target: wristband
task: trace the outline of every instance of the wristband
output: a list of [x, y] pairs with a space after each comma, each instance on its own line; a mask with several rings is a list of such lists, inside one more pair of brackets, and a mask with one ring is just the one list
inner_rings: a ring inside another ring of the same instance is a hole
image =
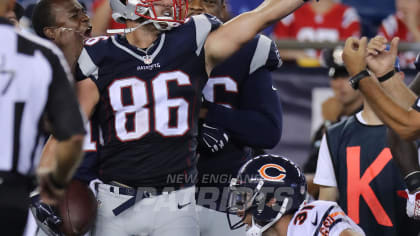
[[415, 171], [407, 175], [404, 179], [405, 182], [408, 190], [411, 192], [415, 191], [420, 189], [420, 171]]
[[350, 78], [349, 82], [350, 84], [353, 88], [353, 89], [357, 90], [358, 89], [360, 80], [361, 80], [366, 77], [370, 76], [369, 72], [366, 70], [364, 70], [360, 72], [354, 76]]
[[394, 68], [393, 70], [380, 77], [378, 77], [379, 82], [383, 82], [393, 77], [395, 73], [395, 72]]
[[57, 189], [60, 189], [61, 190], [66, 188], [67, 186], [67, 184], [62, 184], [57, 182], [54, 178], [51, 172], [48, 176], [49, 180], [53, 186], [54, 187]]

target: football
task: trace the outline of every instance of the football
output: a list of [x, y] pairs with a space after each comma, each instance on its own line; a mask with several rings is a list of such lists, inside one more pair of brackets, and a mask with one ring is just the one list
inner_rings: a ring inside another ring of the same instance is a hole
[[97, 209], [97, 202], [95, 196], [86, 184], [78, 180], [72, 180], [69, 185], [66, 192], [64, 198], [60, 202], [58, 207], [59, 213], [62, 219], [61, 231], [66, 235], [70, 235], [73, 236], [78, 235], [82, 235], [89, 231], [95, 222]]

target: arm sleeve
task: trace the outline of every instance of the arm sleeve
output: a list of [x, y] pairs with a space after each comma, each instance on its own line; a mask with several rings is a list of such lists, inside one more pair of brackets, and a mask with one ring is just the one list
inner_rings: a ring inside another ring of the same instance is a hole
[[240, 99], [240, 109], [232, 109], [216, 104], [210, 103], [206, 121], [214, 123], [228, 131], [232, 138], [252, 147], [261, 148], [272, 148], [279, 142], [282, 130], [282, 110], [277, 91], [273, 89], [273, 82], [269, 70], [263, 67], [253, 73], [243, 86]]
[[318, 158], [316, 170], [315, 172], [314, 183], [320, 185], [333, 187], [337, 187], [337, 184], [334, 169], [333, 164], [331, 160], [330, 151], [327, 142], [326, 135], [324, 134], [321, 141]]
[[53, 70], [52, 73], [52, 81], [49, 88], [49, 92], [48, 101], [46, 107], [47, 116], [52, 125], [53, 133], [54, 137], [58, 140], [65, 140], [74, 135], [81, 134], [85, 134], [84, 123], [77, 99], [73, 88], [63, 66], [60, 62], [57, 56], [53, 55], [51, 62]]
[[98, 171], [99, 169], [98, 161], [97, 152], [85, 152], [84, 156], [80, 165], [76, 171], [73, 178], [76, 179], [80, 180], [88, 184], [91, 181], [99, 177]]

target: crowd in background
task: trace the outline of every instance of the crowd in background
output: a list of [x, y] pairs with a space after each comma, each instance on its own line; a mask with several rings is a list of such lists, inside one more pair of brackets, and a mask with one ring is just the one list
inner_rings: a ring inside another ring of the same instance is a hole
[[[399, 37], [402, 42], [420, 42], [420, 0], [383, 0], [380, 5], [376, 0], [369, 1], [349, 0], [340, 2], [333, 0], [323, 0], [319, 2], [314, 1], [305, 5], [295, 12], [263, 32], [276, 40], [297, 40], [303, 42], [333, 42], [342, 41], [349, 37], [372, 36], [379, 34], [390, 40], [394, 37]], [[335, 95], [323, 103], [323, 119], [334, 124], [346, 117], [368, 110], [366, 106], [362, 109], [363, 99], [359, 93], [354, 91], [347, 83], [349, 75], [345, 70], [343, 63], [338, 60], [341, 56], [337, 50], [333, 50], [326, 52], [310, 49], [300, 50], [280, 49], [280, 55], [284, 61], [296, 61], [299, 66], [310, 67], [323, 65], [329, 68], [330, 83]], [[82, 1], [92, 18], [93, 35], [105, 35], [107, 29], [124, 28], [124, 26], [112, 20], [108, 0], [97, 0], [91, 1]], [[312, 179], [315, 172], [321, 138], [325, 132], [326, 128], [324, 123], [317, 133], [312, 146], [313, 150], [305, 171], [308, 175], [309, 183], [311, 188]], [[250, 0], [228, 0], [228, 11], [225, 15], [226, 19], [255, 8], [262, 1]], [[30, 29], [30, 17], [34, 4], [32, 0], [21, 1], [22, 7], [18, 5], [15, 11], [16, 16], [20, 21], [20, 27]], [[393, 226], [395, 220], [408, 221], [407, 219], [401, 219], [405, 212], [397, 212], [397, 208], [391, 208], [396, 211], [389, 219], [377, 218], [376, 214], [368, 215], [372, 219], [376, 218], [380, 227]], [[400, 52], [398, 67], [407, 68], [414, 68], [413, 63], [418, 52], [409, 52]], [[347, 186], [340, 186], [339, 180], [341, 176], [336, 176], [332, 179], [315, 183], [331, 187], [343, 194]], [[402, 180], [393, 178], [398, 171], [394, 165], [388, 167], [389, 179], [395, 180], [395, 186], [386, 186], [395, 189], [402, 189]], [[362, 124], [367, 126], [372, 124], [365, 122], [360, 115], [352, 121], [355, 126]], [[341, 201], [336, 194], [332, 196], [323, 194], [325, 200]], [[318, 189], [310, 189], [309, 190], [316, 198], [318, 194]], [[381, 149], [386, 146], [385, 140], [381, 140]], [[381, 134], [385, 131], [385, 126], [380, 124]], [[408, 227], [406, 232], [419, 232]], [[405, 226], [413, 222], [397, 223]], [[379, 186], [373, 190], [382, 192]], [[371, 207], [364, 206], [364, 211]], [[367, 223], [361, 219], [362, 225]], [[392, 235], [398, 232], [393, 230]], [[372, 126], [379, 125], [374, 122]], [[287, 116], [287, 106], [285, 112]], [[325, 137], [323, 142], [327, 142]]]
[[[265, 30], [264, 34], [278, 40], [290, 39], [305, 42], [333, 42], [342, 41], [349, 36], [365, 36], [372, 37], [378, 33], [389, 39], [398, 36], [404, 42], [420, 42], [420, 13], [420, 2], [415, 0], [387, 0], [378, 5], [376, 1], [345, 0], [347, 1], [326, 0], [318, 2], [314, 1], [298, 10], [272, 27]], [[111, 10], [107, 0], [81, 0], [92, 19], [93, 35], [105, 35], [107, 29], [123, 28], [123, 25], [114, 21], [111, 16]], [[305, 50], [281, 50], [282, 60], [296, 61], [301, 67], [318, 66], [322, 65], [319, 51], [309, 49]], [[261, 0], [227, 0], [227, 8], [226, 19], [253, 9], [260, 4]], [[22, 0], [21, 5], [26, 7], [20, 24], [24, 27], [30, 28], [30, 18], [35, 0]], [[415, 52], [404, 52], [401, 56], [401, 66], [409, 69], [415, 58]]]

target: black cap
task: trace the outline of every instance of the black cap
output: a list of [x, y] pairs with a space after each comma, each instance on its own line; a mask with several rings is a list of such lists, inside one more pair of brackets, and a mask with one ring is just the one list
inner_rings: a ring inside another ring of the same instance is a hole
[[342, 56], [343, 49], [342, 47], [338, 47], [334, 49], [327, 49], [322, 52], [322, 61], [325, 67], [329, 68], [329, 77], [333, 79], [340, 77], [348, 77], [349, 75], [344, 65], [344, 63], [341, 56]]

